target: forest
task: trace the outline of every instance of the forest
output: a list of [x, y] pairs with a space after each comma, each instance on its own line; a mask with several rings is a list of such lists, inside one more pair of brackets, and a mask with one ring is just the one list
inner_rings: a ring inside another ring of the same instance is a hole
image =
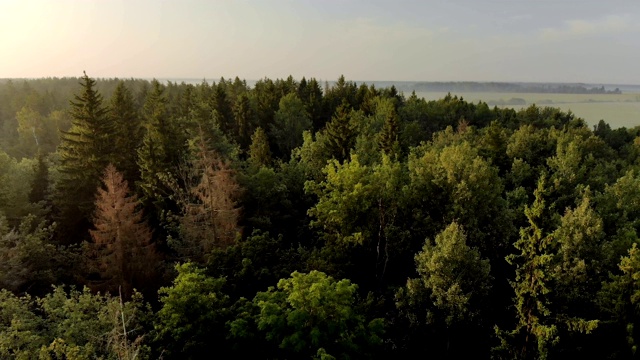
[[469, 102], [453, 94], [432, 102], [392, 87], [378, 88], [340, 78], [329, 86], [313, 78], [261, 79], [251, 86], [238, 78], [191, 84], [130, 79], [93, 79], [86, 74], [78, 78], [0, 80], [0, 359], [193, 359], [212, 358], [296, 359], [479, 358], [510, 359], [638, 359], [640, 325], [640, 127], [614, 129], [603, 120], [592, 129], [572, 113], [533, 105], [518, 111]]

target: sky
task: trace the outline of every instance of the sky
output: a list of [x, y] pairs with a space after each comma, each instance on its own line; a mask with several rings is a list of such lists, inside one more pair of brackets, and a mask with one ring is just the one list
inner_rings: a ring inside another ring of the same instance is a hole
[[202, 79], [238, 77], [249, 80], [264, 78], [300, 77], [334, 80], [343, 75], [350, 81], [482, 81], [579, 82], [595, 84], [640, 84], [640, 0], [393, 0], [250, 0], [0, 0], [0, 78], [81, 76], [84, 70], [91, 77]]

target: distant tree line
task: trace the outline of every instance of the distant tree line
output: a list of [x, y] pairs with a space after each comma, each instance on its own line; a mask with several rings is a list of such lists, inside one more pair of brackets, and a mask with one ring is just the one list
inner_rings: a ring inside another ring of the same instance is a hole
[[515, 93], [550, 93], [573, 94], [622, 94], [619, 88], [608, 90], [603, 86], [597, 87], [589, 87], [583, 84], [543, 83], [494, 82], [408, 82], [397, 84], [398, 89], [404, 91], [412, 91], [427, 92], [431, 91], [438, 92], [492, 92]]
[[555, 108], [531, 106], [518, 111], [469, 102], [451, 94], [433, 102], [397, 90], [352, 82], [341, 77], [332, 85], [321, 86], [317, 79], [261, 79], [251, 86], [238, 78], [192, 84], [140, 80], [94, 79], [85, 74], [80, 78], [1, 81], [0, 87], [0, 359], [134, 359], [267, 358], [271, 359], [450, 358], [541, 359], [550, 358], [637, 359], [640, 335], [640, 127], [612, 129], [604, 120], [591, 130], [582, 119]]

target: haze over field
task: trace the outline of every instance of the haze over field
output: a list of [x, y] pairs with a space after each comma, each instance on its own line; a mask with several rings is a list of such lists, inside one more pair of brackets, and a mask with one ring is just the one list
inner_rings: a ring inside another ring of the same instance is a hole
[[0, 78], [63, 76], [79, 76], [82, 70], [95, 77], [214, 78], [236, 76], [248, 79], [303, 76], [334, 80], [341, 74], [356, 80], [501, 81], [570, 82], [629, 84], [640, 84], [637, 60], [640, 56], [640, 1], [477, 1], [473, 0], [447, 1], [261, 1], [90, 1], [0, 0]]

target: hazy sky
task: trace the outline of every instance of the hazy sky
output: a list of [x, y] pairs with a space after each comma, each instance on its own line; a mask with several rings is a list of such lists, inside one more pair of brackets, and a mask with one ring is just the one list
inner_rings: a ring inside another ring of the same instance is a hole
[[152, 0], [0, 0], [0, 77], [81, 76], [84, 69], [92, 77], [218, 78], [239, 76], [248, 80], [266, 77], [315, 77], [322, 80], [335, 80], [341, 73], [350, 80], [499, 81], [541, 81], [640, 84], [640, 0], [458, 0], [425, 1], [413, 0], [378, 1], [374, 0], [255, 0], [251, 1], [181, 0], [170, 1]]

